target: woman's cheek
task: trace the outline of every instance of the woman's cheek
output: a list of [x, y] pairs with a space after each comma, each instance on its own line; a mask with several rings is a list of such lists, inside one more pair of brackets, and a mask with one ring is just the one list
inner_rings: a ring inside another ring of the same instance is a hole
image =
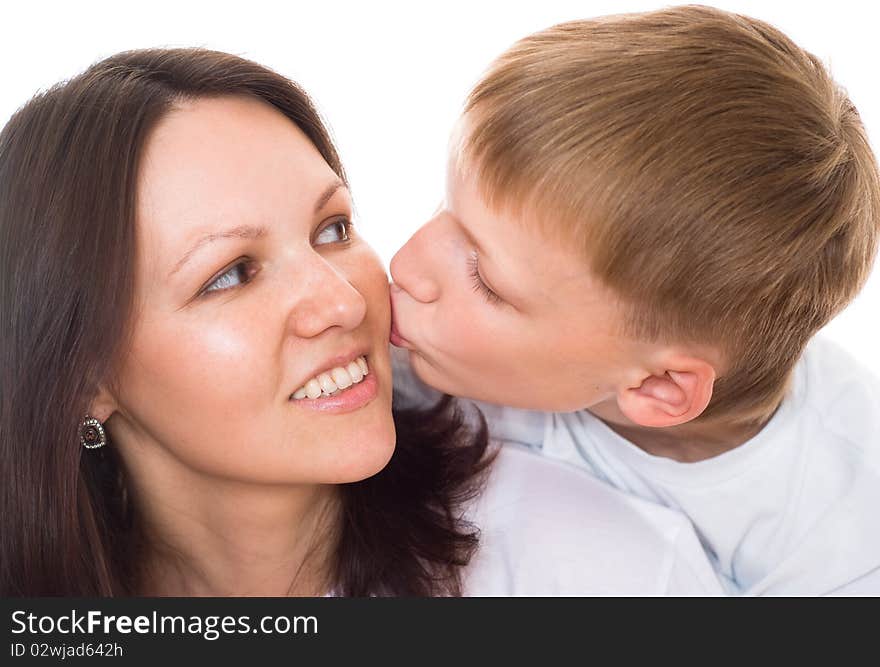
[[182, 400], [215, 405], [240, 401], [255, 387], [252, 379], [265, 376], [265, 364], [259, 353], [268, 354], [267, 342], [259, 339], [259, 329], [244, 322], [222, 324], [216, 321], [180, 331], [146, 332], [149, 342], [136, 349], [133, 369], [141, 378], [137, 385], [144, 386], [144, 380], [150, 379], [150, 384], [163, 392], [171, 400]]
[[390, 306], [388, 277], [378, 257], [370, 247], [365, 244], [356, 252], [352, 252], [353, 261], [349, 262], [346, 273], [349, 283], [359, 292], [366, 302], [366, 319], [375, 323], [378, 329], [390, 327]]

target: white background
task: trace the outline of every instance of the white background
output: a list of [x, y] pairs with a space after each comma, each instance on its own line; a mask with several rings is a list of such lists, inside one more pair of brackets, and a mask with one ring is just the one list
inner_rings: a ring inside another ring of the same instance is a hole
[[[95, 61], [124, 49], [158, 46], [204, 46], [243, 55], [297, 80], [315, 99], [333, 131], [352, 183], [360, 229], [385, 261], [432, 212], [441, 198], [447, 136], [468, 90], [492, 58], [520, 37], [561, 21], [605, 14], [661, 8], [665, 3], [532, 0], [525, 2], [346, 2], [338, 0], [299, 2], [97, 2], [74, 2], [29, 2], [3, 6], [0, 48], [0, 124], [37, 91], [73, 75]], [[764, 2], [711, 2], [714, 6], [754, 16], [775, 25], [828, 64], [835, 78], [846, 88], [860, 112], [876, 151], [880, 146], [880, 89], [876, 73], [880, 60], [873, 3], [838, 0], [834, 3]], [[880, 350], [874, 343], [880, 311], [880, 271], [875, 271], [862, 295], [825, 330], [880, 375]]]

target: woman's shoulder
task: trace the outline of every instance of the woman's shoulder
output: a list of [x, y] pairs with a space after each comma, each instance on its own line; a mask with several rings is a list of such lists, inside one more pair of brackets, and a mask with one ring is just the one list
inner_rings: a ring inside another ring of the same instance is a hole
[[470, 506], [468, 518], [480, 528], [480, 547], [465, 577], [465, 593], [469, 595], [621, 595], [716, 594], [722, 592], [691, 527], [683, 515], [623, 493], [584, 472], [512, 445], [505, 445], [499, 452], [481, 496]]

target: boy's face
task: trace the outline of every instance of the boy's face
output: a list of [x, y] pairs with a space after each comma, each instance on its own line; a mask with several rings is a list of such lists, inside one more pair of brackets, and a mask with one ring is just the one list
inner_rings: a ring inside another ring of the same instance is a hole
[[447, 393], [510, 406], [559, 411], [583, 409], [615, 397], [616, 388], [627, 381], [622, 375], [633, 352], [633, 343], [619, 335], [621, 316], [613, 296], [589, 273], [578, 249], [547, 238], [530, 220], [490, 211], [479, 192], [475, 178], [457, 169], [451, 159], [445, 204], [398, 252], [391, 261], [393, 326], [392, 342], [409, 350], [412, 368], [423, 381]]

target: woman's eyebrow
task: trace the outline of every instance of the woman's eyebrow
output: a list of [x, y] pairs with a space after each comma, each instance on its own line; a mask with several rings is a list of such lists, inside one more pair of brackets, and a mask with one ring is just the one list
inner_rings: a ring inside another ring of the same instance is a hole
[[[244, 239], [256, 239], [264, 237], [267, 233], [266, 227], [255, 227], [251, 225], [240, 225], [228, 230], [207, 234], [198, 239], [193, 245], [180, 259], [168, 275], [169, 278], [179, 271], [193, 255], [203, 247], [215, 241], [229, 238]], [[325, 188], [316, 201], [314, 212], [318, 213], [340, 188], [348, 188], [341, 179], [337, 179]]]
[[193, 245], [182, 257], [168, 275], [169, 278], [182, 268], [185, 263], [199, 250], [205, 246], [218, 240], [231, 238], [244, 239], [255, 239], [264, 237], [267, 233], [266, 227], [255, 227], [251, 225], [241, 225], [230, 229], [205, 235], [196, 241]]
[[340, 188], [348, 189], [346, 185], [340, 178], [328, 185], [317, 200], [314, 210], [316, 214], [322, 209]]

